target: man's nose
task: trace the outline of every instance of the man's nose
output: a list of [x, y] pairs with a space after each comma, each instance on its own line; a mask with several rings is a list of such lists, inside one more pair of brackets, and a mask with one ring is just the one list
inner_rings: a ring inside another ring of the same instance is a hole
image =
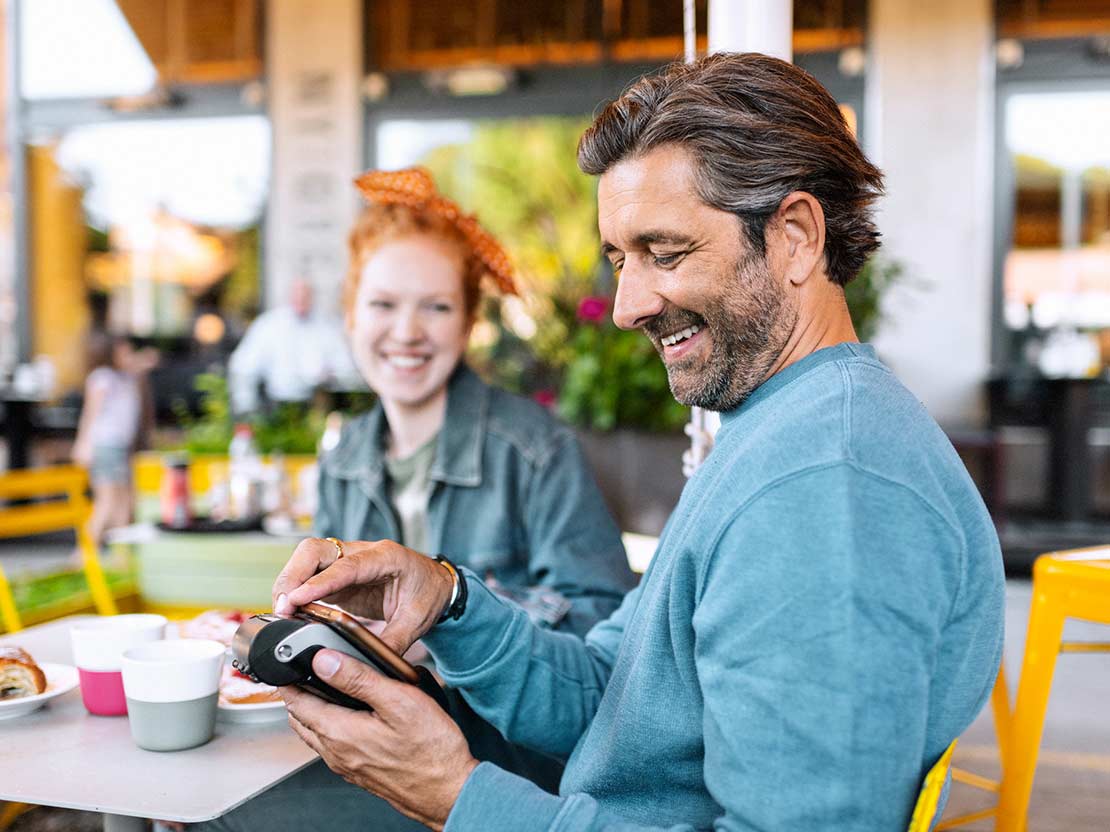
[[629, 263], [622, 271], [618, 280], [613, 312], [614, 324], [623, 329], [636, 329], [662, 312], [664, 305], [663, 299], [655, 290], [651, 280]]

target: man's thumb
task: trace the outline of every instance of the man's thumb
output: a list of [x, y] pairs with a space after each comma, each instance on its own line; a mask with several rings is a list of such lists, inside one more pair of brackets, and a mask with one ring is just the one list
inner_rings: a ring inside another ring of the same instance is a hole
[[317, 652], [312, 661], [312, 669], [320, 679], [338, 690], [343, 692], [372, 706], [375, 705], [377, 683], [382, 678], [379, 672], [362, 662], [333, 650], [324, 649]]

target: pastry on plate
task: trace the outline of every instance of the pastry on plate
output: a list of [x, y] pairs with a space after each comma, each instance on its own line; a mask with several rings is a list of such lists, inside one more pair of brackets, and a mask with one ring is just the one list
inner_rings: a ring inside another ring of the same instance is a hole
[[261, 683], [255, 682], [235, 669], [225, 665], [219, 688], [219, 700], [222, 705], [241, 705], [281, 702], [281, 697], [275, 687]]
[[47, 683], [45, 674], [26, 651], [18, 647], [8, 647], [0, 646], [0, 701], [36, 695], [45, 691]]

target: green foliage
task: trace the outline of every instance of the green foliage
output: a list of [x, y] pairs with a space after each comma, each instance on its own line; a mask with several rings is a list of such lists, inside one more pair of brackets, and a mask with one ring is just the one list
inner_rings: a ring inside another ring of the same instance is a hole
[[[191, 454], [227, 454], [235, 424], [232, 416], [226, 379], [219, 374], [207, 373], [196, 376], [193, 387], [200, 393], [200, 414], [194, 417], [182, 401], [175, 402], [174, 409], [185, 436], [184, 449]], [[267, 414], [257, 414], [250, 420], [254, 433], [256, 445], [261, 453], [314, 454], [324, 427], [325, 414], [322, 409], [290, 404], [280, 404]]]
[[674, 399], [670, 391], [666, 370], [651, 341], [638, 331], [626, 331], [615, 327], [610, 316], [606, 316], [596, 323], [583, 322], [574, 334], [571, 343], [574, 356], [567, 366], [558, 399], [558, 415], [572, 423], [604, 431], [621, 426], [660, 431], [680, 429], [688, 417], [688, 410]]
[[[88, 582], [84, 573], [78, 570], [61, 572], [34, 576], [30, 575], [16, 577], [11, 580], [12, 593], [18, 610], [24, 614], [61, 602], [89, 595]], [[110, 589], [124, 585], [133, 578], [128, 572], [105, 568], [105, 577]]]
[[216, 373], [203, 373], [194, 378], [194, 387], [200, 395], [200, 413], [196, 416], [190, 413], [184, 401], [180, 400], [175, 401], [173, 409], [185, 435], [185, 450], [192, 454], [226, 454], [234, 430], [226, 378]]
[[845, 288], [845, 297], [857, 335], [861, 341], [869, 341], [874, 335], [882, 319], [881, 302], [882, 295], [893, 285], [902, 280], [905, 268], [898, 262], [875, 256], [868, 260], [860, 272]]
[[318, 443], [324, 429], [325, 413], [320, 409], [310, 408], [296, 404], [286, 403], [278, 406], [263, 418], [255, 418], [252, 422], [254, 427], [256, 444], [263, 454], [278, 452], [286, 454], [316, 454]]

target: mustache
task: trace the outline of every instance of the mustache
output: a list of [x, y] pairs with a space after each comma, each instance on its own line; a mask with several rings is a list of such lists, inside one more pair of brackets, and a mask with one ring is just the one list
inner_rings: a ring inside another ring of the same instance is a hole
[[677, 308], [669, 308], [642, 325], [641, 329], [648, 337], [657, 342], [662, 338], [666, 336], [692, 326], [704, 327], [706, 322], [703, 317], [690, 311]]

